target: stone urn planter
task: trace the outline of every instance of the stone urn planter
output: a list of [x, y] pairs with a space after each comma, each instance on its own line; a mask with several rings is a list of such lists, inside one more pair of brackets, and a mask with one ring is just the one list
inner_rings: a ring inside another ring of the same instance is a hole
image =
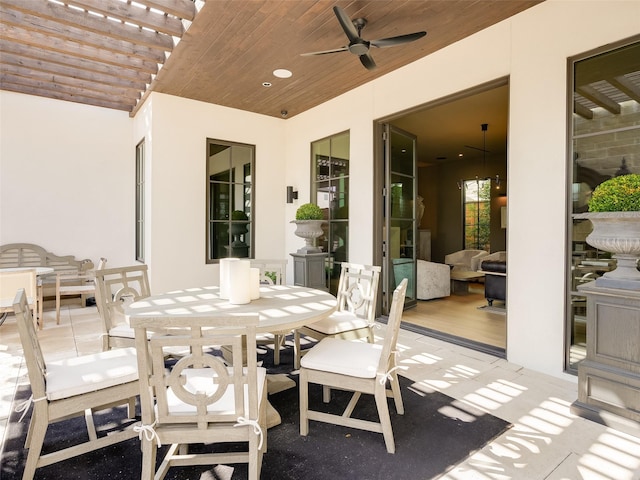
[[323, 220], [295, 220], [290, 223], [296, 224], [296, 229], [294, 233], [299, 237], [305, 239], [305, 246], [297, 250], [297, 253], [305, 254], [314, 253], [321, 253], [321, 249], [315, 245], [316, 239], [322, 236], [324, 232], [321, 225], [326, 222]]
[[593, 212], [573, 215], [577, 219], [589, 219], [593, 226], [593, 231], [586, 237], [586, 242], [593, 247], [603, 251], [610, 252], [617, 261], [617, 266], [614, 270], [607, 272], [595, 282], [598, 286], [615, 288], [640, 289], [640, 272], [637, 267], [637, 263], [640, 256], [640, 212]]
[[296, 215], [296, 219], [290, 222], [296, 224], [296, 229], [295, 234], [299, 237], [305, 239], [305, 246], [298, 250], [297, 253], [302, 254], [321, 253], [321, 249], [315, 246], [316, 239], [323, 235], [322, 224], [326, 223], [323, 217], [323, 212], [318, 205], [311, 203], [306, 203], [297, 208]]
[[603, 251], [610, 252], [617, 261], [617, 267], [596, 280], [596, 285], [601, 287], [640, 290], [640, 271], [638, 271], [638, 260], [640, 256], [640, 174], [630, 174], [609, 179], [596, 187], [589, 202], [589, 213], [574, 214], [575, 219], [589, 219], [593, 226], [593, 230], [586, 238], [586, 242], [593, 247]]

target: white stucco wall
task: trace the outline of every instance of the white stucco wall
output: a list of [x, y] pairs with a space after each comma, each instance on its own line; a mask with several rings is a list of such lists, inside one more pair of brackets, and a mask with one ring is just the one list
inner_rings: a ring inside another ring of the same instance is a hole
[[74, 103], [0, 91], [0, 244], [19, 242], [35, 243], [58, 255], [73, 255], [80, 259], [91, 258], [96, 264], [101, 257], [106, 257], [111, 265], [130, 264], [134, 259], [134, 194], [131, 188], [134, 168], [131, 134], [132, 121], [126, 112], [88, 106]]
[[351, 130], [351, 161], [369, 174], [361, 176], [351, 173], [350, 219], [357, 219], [358, 227], [351, 226], [350, 260], [370, 261], [372, 219], [371, 194], [362, 198], [355, 192], [370, 192], [373, 139], [372, 122], [402, 111], [506, 76], [510, 77], [510, 98], [508, 148], [509, 255], [507, 356], [512, 362], [553, 375], [563, 376], [564, 344], [566, 202], [567, 108], [567, 58], [640, 33], [640, 1], [613, 1], [549, 0], [494, 26], [287, 121], [287, 155], [288, 175], [307, 186], [308, 165], [295, 161], [306, 156], [310, 141], [347, 129]]
[[[510, 77], [508, 194], [509, 208], [508, 249], [509, 253], [507, 354], [510, 361], [546, 373], [562, 377], [564, 353], [564, 280], [566, 222], [565, 199], [567, 139], [566, 96], [567, 58], [640, 33], [640, 0], [549, 0], [486, 30], [287, 121], [160, 94], [153, 94], [132, 121], [125, 113], [0, 91], [0, 243], [19, 241], [37, 243], [52, 251], [96, 259], [105, 255], [111, 264], [131, 264], [134, 256], [134, 145], [145, 136], [147, 157], [147, 261], [150, 265], [152, 290], [159, 291], [217, 281], [217, 267], [205, 264], [205, 141], [207, 137], [256, 145], [256, 257], [286, 258], [301, 245], [290, 222], [298, 205], [309, 200], [310, 142], [343, 131], [350, 130], [350, 260], [370, 264], [372, 257], [373, 121], [501, 77]], [[284, 202], [287, 184], [299, 189], [299, 201], [290, 205]]]
[[154, 291], [163, 291], [192, 286], [218, 284], [218, 265], [205, 264], [206, 200], [206, 138], [256, 145], [256, 169], [254, 180], [256, 227], [255, 258], [287, 258], [284, 242], [286, 220], [284, 210], [286, 191], [284, 168], [284, 120], [162, 94], [153, 94], [145, 108], [135, 119], [136, 141], [144, 135], [147, 148], [147, 199], [151, 209], [147, 218], [147, 259], [150, 270], [150, 283]]

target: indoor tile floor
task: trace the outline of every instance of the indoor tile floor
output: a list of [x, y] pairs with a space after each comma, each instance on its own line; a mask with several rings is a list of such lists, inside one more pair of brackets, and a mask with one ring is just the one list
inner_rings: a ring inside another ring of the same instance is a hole
[[[402, 329], [398, 346], [403, 375], [418, 383], [422, 390], [438, 390], [458, 401], [448, 414], [472, 421], [477, 414], [489, 413], [513, 423], [512, 428], [439, 478], [452, 480], [475, 479], [577, 480], [582, 479], [605, 480], [640, 480], [640, 434], [633, 436], [570, 414], [570, 405], [576, 398], [578, 384], [528, 370], [504, 360]], [[55, 312], [45, 312], [45, 328], [38, 332], [46, 359], [94, 352], [102, 348], [96, 308], [63, 307], [60, 325], [55, 325]], [[17, 385], [27, 382], [26, 369], [22, 363], [21, 350], [14, 317], [10, 315], [0, 329], [0, 430], [3, 439], [11, 402]]]

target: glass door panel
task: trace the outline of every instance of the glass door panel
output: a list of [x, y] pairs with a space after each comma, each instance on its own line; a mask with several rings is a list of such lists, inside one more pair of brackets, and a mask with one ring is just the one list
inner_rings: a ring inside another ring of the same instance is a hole
[[405, 308], [416, 304], [416, 251], [415, 244], [417, 232], [416, 215], [416, 187], [415, 136], [386, 124], [385, 161], [385, 229], [383, 281], [385, 286], [383, 307], [386, 312], [391, 304], [393, 291], [403, 278], [408, 278], [407, 292], [405, 300]]

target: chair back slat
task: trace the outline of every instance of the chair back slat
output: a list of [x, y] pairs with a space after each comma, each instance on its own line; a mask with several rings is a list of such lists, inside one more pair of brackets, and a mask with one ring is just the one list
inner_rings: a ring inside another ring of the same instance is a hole
[[[256, 327], [260, 317], [256, 314], [229, 316], [210, 315], [198, 317], [185, 316], [173, 317], [130, 317], [130, 323], [135, 332], [141, 383], [148, 382], [141, 387], [141, 405], [144, 423], [155, 422], [156, 429], [163, 426], [192, 424], [198, 429], [206, 429], [210, 424], [222, 422], [237, 422], [239, 417], [257, 419], [259, 414], [257, 377]], [[165, 364], [166, 353], [177, 348], [190, 352], [172, 365]], [[241, 368], [227, 367], [221, 354], [222, 346], [232, 351], [232, 362]], [[246, 368], [242, 367], [245, 347], [246, 351]], [[153, 396], [148, 392], [155, 392], [155, 405]]]
[[389, 313], [386, 332], [379, 364], [378, 369], [378, 374], [384, 374], [389, 371], [390, 365], [393, 361], [392, 357], [395, 353], [404, 306], [405, 297], [408, 283], [408, 279], [404, 278], [393, 292], [393, 298]]
[[27, 365], [28, 374], [32, 392], [34, 399], [42, 398], [46, 396], [46, 386], [45, 382], [46, 374], [46, 365], [34, 324], [32, 313], [27, 303], [27, 297], [24, 289], [19, 289], [14, 297], [13, 307], [15, 314], [20, 337], [23, 348], [25, 361]]
[[379, 279], [381, 268], [377, 266], [362, 265], [351, 263], [342, 263], [337, 294], [337, 309], [340, 311], [348, 311], [370, 322], [375, 321], [375, 312], [378, 290]]
[[95, 271], [96, 293], [96, 302], [105, 334], [116, 325], [125, 321], [124, 306], [128, 304], [151, 295], [147, 271], [147, 265], [135, 265], [131, 266], [99, 269]]
[[250, 262], [251, 267], [260, 269], [260, 283], [270, 285], [282, 285], [286, 284], [286, 272], [287, 260], [269, 260], [251, 259]]

